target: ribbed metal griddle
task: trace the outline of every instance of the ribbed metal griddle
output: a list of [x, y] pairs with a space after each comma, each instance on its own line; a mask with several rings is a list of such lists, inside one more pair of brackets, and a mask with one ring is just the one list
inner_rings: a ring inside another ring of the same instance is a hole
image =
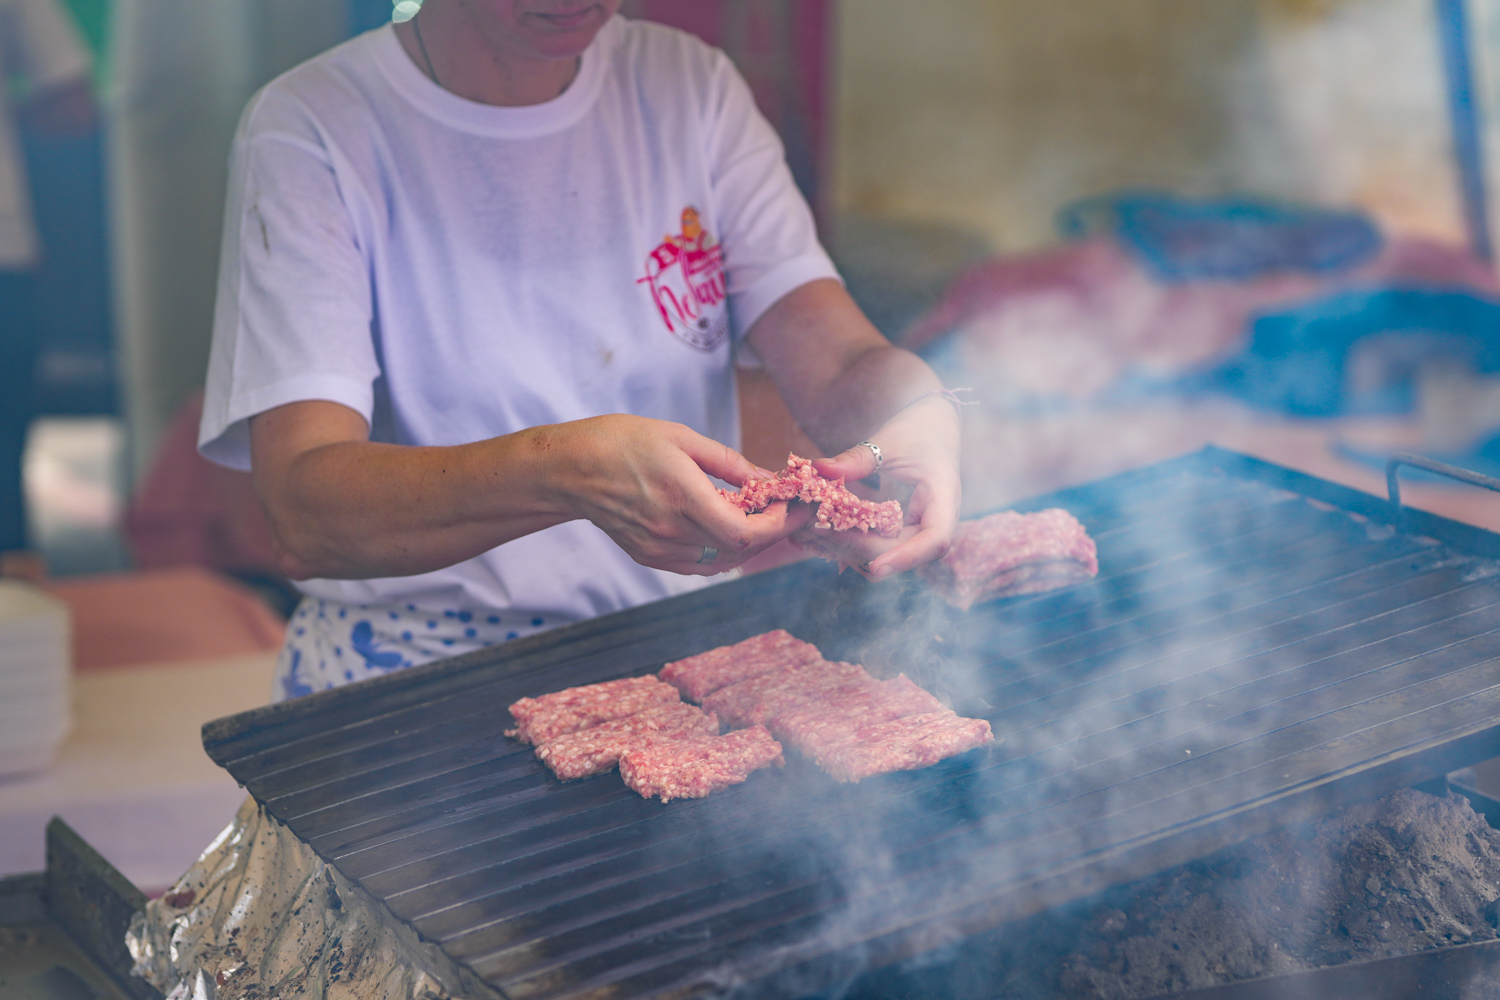
[[[1071, 590], [953, 612], [912, 581], [878, 586], [805, 563], [447, 661], [210, 723], [203, 734], [209, 753], [318, 853], [509, 998], [680, 996], [734, 987], [747, 995], [809, 995], [851, 973], [1202, 855], [1247, 836], [1500, 753], [1500, 538], [1317, 480], [1214, 449], [1022, 505], [1072, 509], [1099, 542], [1100, 578]], [[515, 698], [657, 669], [667, 661], [778, 626], [883, 675], [904, 671], [965, 713], [990, 719], [999, 743], [934, 767], [841, 786], [798, 759], [705, 800], [661, 804], [638, 799], [612, 774], [563, 785], [502, 731]]]

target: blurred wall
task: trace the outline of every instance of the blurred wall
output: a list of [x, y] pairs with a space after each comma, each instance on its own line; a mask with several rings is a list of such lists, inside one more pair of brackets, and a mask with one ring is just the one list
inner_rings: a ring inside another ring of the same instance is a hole
[[209, 349], [229, 148], [240, 113], [254, 90], [280, 72], [345, 38], [349, 18], [345, 0], [115, 0], [112, 19], [108, 120], [116, 324], [122, 394], [133, 466], [138, 475], [150, 459], [178, 406], [203, 383]]
[[[1151, 185], [1193, 194], [1239, 189], [1328, 203], [1363, 205], [1389, 226], [1462, 240], [1432, 0], [1073, 0], [1061, 5], [1023, 0], [841, 0], [836, 88], [836, 202], [841, 210], [944, 221], [979, 229], [1001, 250], [1025, 249], [1054, 241], [1054, 211], [1069, 200], [1128, 185]], [[1496, 0], [1475, 0], [1475, 7], [1489, 9]]]
[[[104, 197], [103, 142], [100, 127], [62, 132], [29, 127], [23, 122], [20, 134], [42, 254], [36, 274], [36, 331], [39, 351], [36, 390], [36, 414], [114, 414], [117, 408]], [[105, 79], [102, 47], [107, 31], [107, 0], [63, 0], [91, 52], [95, 83]]]

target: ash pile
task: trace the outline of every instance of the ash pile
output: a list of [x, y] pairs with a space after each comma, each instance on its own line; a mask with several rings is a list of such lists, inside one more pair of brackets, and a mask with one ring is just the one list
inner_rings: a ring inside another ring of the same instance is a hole
[[1500, 912], [1500, 834], [1456, 792], [1443, 797], [1405, 788], [1376, 801], [1351, 806], [1320, 819], [1252, 839], [1218, 854], [1035, 916], [896, 967], [871, 973], [852, 985], [845, 1000], [929, 996], [966, 1000], [1130, 1000], [1496, 938]]

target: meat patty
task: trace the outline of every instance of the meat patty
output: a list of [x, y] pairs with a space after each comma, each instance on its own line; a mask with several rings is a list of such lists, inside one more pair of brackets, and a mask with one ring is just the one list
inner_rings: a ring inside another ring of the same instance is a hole
[[585, 729], [610, 720], [626, 717], [656, 706], [681, 701], [677, 689], [649, 675], [571, 688], [534, 698], [522, 698], [509, 707], [517, 728], [505, 734], [533, 744], [541, 744], [565, 734]]
[[946, 711], [945, 706], [935, 697], [902, 675], [886, 681], [864, 681], [842, 686], [809, 701], [805, 701], [775, 715], [767, 722], [767, 726], [778, 739], [816, 761], [825, 748], [850, 740], [861, 727], [914, 715]]
[[660, 741], [688, 737], [718, 735], [719, 727], [717, 717], [694, 706], [678, 702], [660, 706], [555, 738], [537, 747], [536, 756], [562, 780], [571, 780], [605, 772], [614, 768], [623, 754], [632, 748]]
[[874, 531], [884, 537], [896, 537], [905, 522], [899, 502], [893, 500], [879, 503], [861, 499], [846, 488], [843, 480], [830, 480], [817, 473], [810, 460], [791, 454], [786, 467], [771, 479], [747, 481], [738, 492], [720, 489], [721, 494], [747, 512], [758, 513], [777, 501], [797, 501], [817, 505], [816, 521], [837, 530]]
[[659, 796], [664, 803], [676, 798], [702, 798], [715, 791], [743, 781], [755, 770], [774, 764], [778, 766], [785, 764], [781, 746], [764, 727], [755, 726], [723, 735], [670, 740], [630, 749], [620, 759], [620, 774], [626, 785], [644, 797]]
[[721, 720], [732, 728], [763, 724], [776, 715], [798, 704], [849, 683], [874, 681], [862, 666], [838, 661], [821, 660], [811, 663], [784, 667], [721, 689], [703, 699], [705, 709], [716, 712]]
[[1096, 546], [1081, 523], [1065, 510], [1054, 508], [1034, 513], [1002, 512], [959, 525], [948, 553], [941, 560], [921, 566], [918, 574], [954, 606], [966, 610], [979, 601], [1056, 589], [1096, 576], [1098, 569]]
[[949, 710], [910, 716], [861, 728], [849, 740], [826, 749], [820, 756], [819, 764], [839, 782], [855, 782], [878, 773], [922, 768], [993, 741], [991, 727], [986, 720], [962, 718]]
[[823, 659], [816, 646], [793, 637], [784, 630], [779, 629], [754, 636], [735, 644], [718, 647], [665, 665], [659, 673], [660, 679], [673, 685], [686, 697], [694, 701], [701, 701], [707, 695], [724, 687], [782, 667], [810, 663]]

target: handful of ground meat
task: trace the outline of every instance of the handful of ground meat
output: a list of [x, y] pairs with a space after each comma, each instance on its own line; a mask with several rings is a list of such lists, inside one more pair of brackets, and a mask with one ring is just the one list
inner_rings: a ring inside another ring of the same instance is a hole
[[817, 473], [810, 460], [790, 454], [786, 467], [774, 478], [747, 481], [738, 492], [720, 489], [720, 494], [748, 513], [759, 513], [777, 501], [796, 501], [817, 505], [817, 521], [838, 530], [872, 530], [884, 537], [896, 537], [905, 522], [900, 503], [894, 500], [880, 503], [861, 499], [845, 488], [843, 479], [830, 480]]

